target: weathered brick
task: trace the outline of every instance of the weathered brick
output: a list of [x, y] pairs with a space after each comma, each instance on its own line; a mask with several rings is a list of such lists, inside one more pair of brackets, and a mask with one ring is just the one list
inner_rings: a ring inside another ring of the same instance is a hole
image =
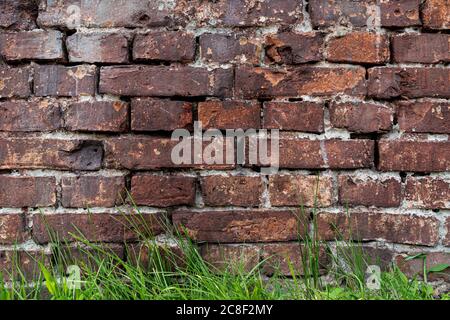
[[[417, 276], [415, 277], [423, 278], [423, 273], [425, 269], [429, 270], [433, 267], [442, 264], [450, 264], [450, 253], [446, 252], [426, 252], [426, 259], [407, 259], [408, 256], [412, 256], [417, 254], [419, 252], [412, 252], [408, 255], [405, 254], [401, 255], [397, 255], [395, 259], [396, 263], [404, 274], [411, 278]], [[430, 281], [435, 281], [439, 279], [443, 279], [448, 282], [450, 281], [450, 271], [447, 267], [447, 269], [440, 272], [429, 272], [427, 275], [427, 279]], [[426, 264], [424, 268], [424, 263]]]
[[36, 1], [24, 0], [17, 0], [13, 1], [3, 0], [0, 2], [2, 9], [0, 12], [0, 27], [5, 28], [9, 30], [28, 30], [35, 29], [36, 25], [35, 21], [37, 17], [38, 11], [38, 4]]
[[[43, 264], [47, 267], [50, 267], [51, 254], [43, 250], [35, 250], [27, 251], [26, 249], [18, 248], [12, 249], [0, 249], [0, 270], [2, 270], [2, 277], [4, 281], [12, 281], [10, 280], [23, 281], [24, 279], [31, 281], [36, 281], [41, 275], [42, 277], [41, 268], [39, 262]], [[45, 294], [42, 292], [41, 296]]]
[[398, 141], [385, 140], [381, 140], [378, 144], [379, 148], [379, 162], [378, 169], [384, 171], [402, 171], [423, 172], [446, 171], [450, 170], [450, 142], [415, 141], [397, 140]]
[[187, 66], [174, 66], [170, 67], [162, 66], [120, 66], [116, 67], [102, 67], [100, 74], [100, 93], [107, 93], [116, 95], [135, 96], [228, 96], [232, 88], [233, 77], [233, 73], [231, 69], [217, 69], [210, 71], [204, 68], [199, 68]]
[[421, 0], [404, 0], [400, 1], [396, 0], [384, 0], [380, 3], [381, 25], [385, 27], [403, 27], [416, 26], [421, 25], [419, 10]]
[[370, 207], [370, 206], [383, 207], [396, 207], [400, 206], [402, 194], [400, 179], [391, 178], [385, 179], [382, 178], [378, 179], [366, 178], [368, 179], [362, 179], [354, 176], [346, 175], [340, 175], [338, 180], [339, 186], [339, 201], [342, 206], [356, 206], [360, 205]]
[[178, 205], [193, 205], [195, 202], [195, 178], [187, 176], [165, 176], [146, 174], [133, 175], [131, 182], [131, 195], [134, 202], [138, 205], [142, 205], [160, 207], [166, 207]]
[[56, 202], [56, 179], [53, 177], [38, 177], [16, 176], [10, 176], [0, 175], [0, 206], [7, 207], [16, 207], [20, 208], [25, 207], [44, 207], [54, 205]]
[[0, 65], [0, 98], [11, 97], [27, 97], [31, 94], [30, 75], [30, 69], [26, 67], [9, 67], [5, 65]]
[[263, 127], [269, 129], [289, 130], [316, 133], [322, 133], [324, 130], [324, 109], [323, 104], [311, 102], [264, 102], [264, 116]]
[[321, 177], [310, 175], [273, 175], [269, 177], [269, 187], [270, 201], [272, 206], [289, 206], [324, 207], [331, 206], [333, 202], [333, 182], [331, 177], [321, 176]]
[[134, 131], [171, 131], [176, 129], [191, 128], [193, 121], [192, 103], [182, 101], [164, 100], [149, 98], [133, 98], [131, 104], [131, 129]]
[[35, 31], [26, 31], [10, 33], [4, 33], [0, 34], [0, 53], [6, 61], [35, 60], [60, 60], [64, 58], [64, 54], [63, 50], [62, 41], [63, 34], [61, 32], [53, 30], [39, 30]]
[[382, 132], [391, 130], [393, 124], [394, 112], [392, 108], [376, 104], [360, 102], [362, 103], [331, 103], [329, 109], [331, 125], [336, 128], [343, 128], [353, 132], [361, 133]]
[[437, 177], [408, 177], [406, 181], [405, 194], [405, 199], [407, 202], [408, 207], [431, 209], [450, 209], [450, 180]]
[[[77, 27], [100, 28], [123, 27], [153, 27], [170, 26], [178, 24], [183, 24], [184, 16], [192, 13], [186, 5], [186, 2], [178, 0], [168, 3], [151, 0], [95, 0], [91, 1], [69, 0], [60, 1], [46, 0], [41, 2], [38, 20], [39, 25], [49, 27], [60, 27], [73, 29]], [[76, 18], [79, 12], [79, 19]]]
[[0, 118], [0, 131], [15, 132], [48, 131], [52, 131], [60, 128], [62, 124], [61, 113], [59, 105], [53, 101], [43, 99], [45, 100], [33, 100], [29, 101], [21, 100], [17, 100], [0, 102], [0, 111], [2, 115]]
[[103, 63], [126, 63], [128, 60], [128, 41], [126, 37], [122, 35], [114, 33], [80, 33], [78, 32], [66, 38], [66, 42], [69, 60], [71, 62]]
[[322, 33], [316, 32], [297, 33], [289, 32], [283, 32], [276, 34], [267, 36], [265, 44], [266, 55], [269, 61], [278, 64], [298, 64], [310, 62], [314, 62], [322, 60], [323, 54], [323, 47], [324, 37]]
[[86, 140], [72, 140], [52, 139], [30, 138], [2, 138], [0, 141], [0, 169], [50, 169], [73, 170], [98, 170], [102, 164], [103, 152], [101, 145], [98, 141]]
[[261, 199], [263, 191], [263, 183], [261, 177], [235, 176], [223, 176], [216, 175], [212, 176], [206, 176], [201, 178], [201, 186], [203, 198], [206, 205], [215, 206], [229, 206], [258, 207], [261, 203]]
[[261, 127], [260, 120], [261, 107], [259, 102], [255, 101], [248, 102], [244, 101], [207, 101], [198, 103], [198, 117], [202, 124], [203, 128], [230, 129], [237, 129], [239, 128], [244, 129], [253, 128], [257, 129]]
[[69, 208], [112, 207], [122, 203], [125, 198], [125, 178], [122, 176], [113, 176], [109, 177], [95, 175], [97, 176], [85, 176], [63, 177], [61, 181], [61, 188], [62, 192], [61, 201], [63, 207]]
[[385, 99], [400, 97], [416, 98], [423, 97], [439, 97], [446, 98], [450, 97], [450, 86], [448, 86], [450, 79], [450, 69], [446, 68], [420, 68], [376, 67], [368, 70], [369, 77], [368, 84], [368, 96]]
[[301, 227], [304, 223], [304, 218], [297, 216], [294, 212], [288, 211], [258, 210], [242, 211], [237, 210], [229, 211], [206, 211], [200, 212], [181, 210], [173, 212], [172, 218], [175, 226], [186, 232], [194, 241], [218, 242], [222, 243], [247, 242], [263, 242], [292, 241], [305, 234], [305, 228]]
[[447, 0], [426, 0], [423, 5], [422, 10], [422, 16], [423, 24], [425, 28], [434, 29], [450, 29], [450, 6]]
[[420, 102], [402, 101], [397, 103], [397, 116], [400, 130], [408, 132], [441, 133], [446, 134], [450, 133], [450, 103], [444, 102], [436, 102], [428, 101]]
[[11, 214], [6, 214], [2, 213], [0, 216], [0, 244], [6, 245], [9, 244], [17, 244], [23, 242], [26, 238], [25, 228], [26, 229], [25, 223], [25, 219], [22, 215], [17, 213]]
[[[309, 252], [305, 246], [298, 242], [294, 242], [294, 243], [268, 244], [263, 245], [261, 249], [261, 257], [264, 261], [262, 271], [267, 275], [273, 275], [276, 273], [280, 273], [286, 276], [297, 276], [305, 274], [304, 265], [304, 258], [309, 259], [310, 257], [306, 256]], [[318, 252], [319, 271], [323, 274], [330, 266], [330, 257], [325, 248], [321, 247], [317, 248]]]
[[327, 52], [327, 61], [335, 62], [363, 63], [368, 64], [381, 64], [387, 62], [390, 56], [389, 43], [389, 39], [387, 36], [369, 32], [352, 32], [338, 37], [332, 38], [328, 41]]
[[446, 236], [443, 242], [445, 246], [450, 247], [450, 218], [449, 216], [446, 220], [445, 226], [446, 232]]
[[358, 213], [345, 214], [327, 213], [319, 213], [317, 218], [319, 238], [323, 240], [348, 239], [363, 241], [382, 239], [389, 242], [407, 244], [431, 246], [436, 245], [439, 239], [439, 221], [433, 217], [425, 217], [416, 215], [396, 214], [362, 212]]
[[364, 96], [366, 92], [365, 83], [365, 69], [358, 67], [352, 68], [336, 67], [332, 68], [324, 67], [312, 67], [306, 66], [302, 67], [290, 68], [283, 70], [257, 67], [253, 68], [241, 66], [237, 69], [235, 75], [235, 87], [237, 95], [244, 98], [251, 99], [257, 97], [296, 97], [302, 95], [332, 95], [342, 93], [350, 95]]
[[33, 238], [37, 243], [44, 244], [52, 241], [51, 235], [56, 236], [59, 241], [64, 242], [74, 241], [80, 238], [90, 241], [107, 242], [114, 242], [135, 241], [140, 238], [140, 233], [148, 236], [160, 234], [163, 230], [161, 223], [163, 216], [161, 213], [155, 213], [125, 214], [93, 213], [60, 213], [56, 214], [35, 214], [33, 217]]
[[121, 101], [96, 101], [92, 102], [82, 102], [72, 103], [64, 113], [65, 129], [72, 131], [87, 131], [110, 132], [125, 132], [128, 128], [128, 104]]
[[229, 35], [223, 34], [214, 34], [206, 33], [199, 36], [200, 54], [202, 59], [208, 62], [225, 63], [235, 62], [240, 63], [258, 64], [261, 47], [257, 40], [243, 34], [233, 34]]
[[96, 88], [96, 66], [83, 65], [72, 67], [57, 65], [37, 65], [35, 68], [34, 91], [36, 96], [65, 96], [72, 97], [82, 95], [94, 95]]
[[236, 271], [238, 272], [242, 270], [249, 272], [259, 264], [260, 254], [258, 245], [244, 244], [206, 244], [201, 247], [200, 253], [206, 262], [218, 270], [223, 271]]
[[450, 61], [450, 35], [446, 34], [437, 34], [403, 34], [392, 37], [392, 43], [393, 61], [400, 63], [445, 63]]
[[272, 24], [289, 25], [299, 23], [303, 20], [302, 9], [302, 3], [295, 0], [248, 1], [247, 0], [219, 0], [214, 2], [208, 1], [193, 2], [196, 7], [197, 19], [204, 23], [208, 23], [212, 25], [224, 27], [241, 27], [264, 26]]
[[373, 10], [375, 3], [373, 0], [363, 1], [343, 0], [337, 1], [315, 0], [309, 0], [309, 12], [313, 27], [328, 27], [338, 25], [362, 27], [373, 24], [374, 14]]
[[158, 32], [154, 32], [143, 35], [136, 35], [133, 46], [133, 60], [140, 61], [159, 61], [182, 62], [189, 62], [195, 60], [195, 47], [196, 45], [195, 36], [191, 33], [179, 31], [162, 31]]
[[173, 243], [146, 241], [139, 243], [126, 243], [125, 248], [127, 263], [140, 267], [146, 270], [151, 270], [157, 266], [165, 265], [165, 270], [177, 271], [186, 268], [186, 255], [177, 243]]

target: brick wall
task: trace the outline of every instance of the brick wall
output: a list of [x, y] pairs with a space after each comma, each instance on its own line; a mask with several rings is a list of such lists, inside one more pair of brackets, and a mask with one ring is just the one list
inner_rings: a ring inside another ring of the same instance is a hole
[[[381, 256], [386, 261], [401, 260], [405, 254], [427, 251], [434, 262], [448, 262], [450, 249], [450, 68], [450, 5], [448, 0], [309, 1], [295, 0], [165, 0], [60, 0], [54, 1], [0, 0], [0, 268], [7, 268], [15, 242], [19, 251], [45, 252], [49, 239], [45, 225], [51, 226], [67, 241], [77, 226], [91, 241], [104, 241], [121, 251], [124, 240], [137, 241], [121, 224], [119, 211], [130, 212], [129, 202], [123, 200], [127, 188], [155, 234], [163, 232], [157, 218], [165, 215], [176, 225], [184, 224], [196, 241], [223, 244], [227, 257], [243, 254], [253, 263], [272, 255], [289, 256], [298, 263], [297, 219], [292, 212], [301, 202], [308, 208], [313, 207], [316, 176], [320, 172], [318, 230], [321, 239], [333, 241], [337, 232], [329, 226], [334, 223], [345, 236], [363, 240], [368, 251]], [[177, 166], [170, 161], [172, 129], [192, 129], [194, 120], [201, 120], [205, 128], [231, 129], [235, 128], [280, 129], [280, 172], [270, 175], [261, 174], [260, 167], [203, 165]], [[208, 260], [219, 262], [218, 246], [210, 245], [202, 251]], [[421, 268], [410, 263], [409, 271]]]

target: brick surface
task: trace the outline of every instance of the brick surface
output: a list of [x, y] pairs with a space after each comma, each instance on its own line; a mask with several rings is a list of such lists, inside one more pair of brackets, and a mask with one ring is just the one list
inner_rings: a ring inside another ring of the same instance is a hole
[[30, 69], [26, 67], [9, 67], [5, 65], [0, 65], [0, 98], [10, 97], [27, 97], [31, 94], [30, 73]]
[[450, 247], [450, 217], [446, 219], [445, 227], [446, 231], [446, 237], [444, 238], [444, 242], [443, 242], [445, 246]]
[[223, 129], [247, 129], [252, 128], [257, 129], [261, 127], [260, 120], [261, 108], [259, 102], [231, 101], [207, 101], [198, 103], [198, 119], [202, 122], [202, 126], [206, 129], [210, 128]]
[[397, 104], [397, 116], [400, 130], [408, 132], [439, 133], [447, 134], [450, 133], [450, 104], [446, 102], [410, 102], [402, 101]]
[[260, 256], [260, 251], [259, 247], [255, 245], [231, 244], [220, 245], [212, 244], [208, 244], [201, 247], [201, 254], [204, 260], [206, 261], [215, 268], [219, 270], [235, 272], [243, 269], [248, 272], [255, 268], [259, 264]]
[[126, 37], [122, 35], [113, 33], [79, 33], [77, 32], [67, 38], [66, 43], [69, 60], [70, 62], [103, 63], [126, 63], [128, 60], [128, 41]]
[[422, 9], [422, 15], [423, 23], [425, 28], [434, 29], [450, 29], [450, 10], [448, 2], [445, 0], [425, 0]]
[[125, 132], [128, 128], [128, 104], [120, 101], [96, 101], [94, 102], [79, 102], [71, 104], [65, 112], [64, 117], [65, 129], [72, 131], [86, 131], [109, 132]]
[[406, 181], [405, 194], [405, 200], [408, 201], [408, 207], [416, 208], [435, 209], [446, 209], [450, 208], [450, 180], [442, 178], [422, 177], [408, 177]]
[[314, 0], [309, 1], [309, 12], [313, 27], [327, 27], [339, 25], [359, 27], [367, 26], [371, 21], [371, 14], [373, 14], [372, 10], [369, 10], [374, 7], [375, 1], [370, 0], [368, 1], [358, 1], [346, 0], [336, 1]]
[[19, 208], [26, 207], [45, 207], [54, 205], [56, 202], [56, 179], [53, 177], [38, 177], [16, 176], [12, 176], [0, 175], [0, 206], [7, 207], [15, 207]]
[[36, 19], [38, 11], [38, 3], [34, 1], [24, 0], [8, 1], [4, 0], [1, 4], [2, 4], [2, 9], [0, 12], [0, 27], [5, 28], [9, 30], [29, 30], [36, 28], [35, 18]]
[[392, 37], [392, 43], [393, 61], [400, 63], [444, 63], [450, 61], [450, 35], [446, 34], [402, 34], [397, 36]]
[[61, 203], [64, 207], [69, 208], [112, 207], [122, 203], [125, 198], [125, 178], [122, 176], [113, 177], [97, 176], [77, 176], [75, 177], [63, 177], [61, 181]]
[[392, 0], [385, 0], [380, 3], [381, 25], [384, 27], [405, 27], [416, 26], [421, 25], [420, 14], [420, 8], [421, 0], [404, 0], [400, 1]]
[[208, 62], [223, 63], [228, 63], [233, 62], [255, 64], [259, 63], [259, 57], [261, 49], [260, 45], [257, 40], [244, 34], [233, 34], [231, 35], [206, 33], [199, 36], [199, 45], [200, 55], [202, 59]]
[[0, 216], [0, 224], [2, 227], [0, 230], [0, 244], [4, 245], [21, 243], [22, 241], [26, 240], [26, 236], [25, 229], [26, 229], [24, 216], [20, 214], [5, 214], [1, 213]]
[[[395, 261], [399, 267], [401, 271], [409, 277], [419, 277], [423, 278], [424, 266], [428, 270], [438, 265], [444, 264], [448, 264], [450, 260], [450, 253], [446, 252], [431, 252], [427, 254], [425, 261], [422, 259], [408, 259], [406, 254], [396, 256]], [[449, 282], [450, 280], [450, 270], [447, 269], [440, 272], [429, 272], [427, 276], [429, 281], [435, 281], [440, 279]], [[413, 256], [415, 252], [411, 252], [409, 256]]]
[[134, 202], [138, 205], [143, 205], [159, 207], [166, 207], [180, 205], [193, 205], [195, 202], [195, 178], [187, 176], [163, 176], [147, 174], [137, 174], [132, 177], [131, 184], [131, 195]]
[[61, 32], [51, 30], [47, 31], [41, 30], [36, 31], [28, 31], [9, 33], [4, 33], [0, 34], [0, 54], [8, 61], [33, 60], [60, 60], [64, 58], [62, 41], [63, 35]]
[[317, 133], [322, 133], [324, 130], [324, 108], [322, 104], [309, 102], [264, 102], [264, 114], [263, 127], [269, 129], [274, 129], [287, 130]]
[[349, 131], [360, 133], [383, 132], [391, 130], [393, 124], [394, 112], [392, 108], [380, 105], [368, 103], [332, 103], [329, 108], [330, 120], [332, 126], [336, 128], [341, 128], [346, 129]]

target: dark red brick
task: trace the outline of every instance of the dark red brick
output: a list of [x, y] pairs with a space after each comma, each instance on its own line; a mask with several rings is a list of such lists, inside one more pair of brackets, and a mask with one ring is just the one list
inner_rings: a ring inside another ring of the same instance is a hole
[[115, 176], [109, 177], [95, 175], [97, 176], [85, 176], [63, 177], [61, 181], [61, 188], [62, 192], [61, 201], [63, 207], [70, 208], [111, 207], [122, 203], [125, 198], [125, 177], [121, 176]]
[[204, 68], [200, 68], [188, 66], [144, 66], [130, 66], [102, 67], [100, 74], [100, 93], [107, 93], [116, 95], [133, 96], [228, 96], [232, 87], [232, 80], [233, 73], [231, 69], [216, 69], [210, 72]]
[[[41, 268], [39, 262], [50, 268], [51, 255], [49, 252], [42, 249], [33, 249], [30, 251], [20, 248], [14, 248], [10, 249], [0, 249], [0, 270], [2, 270], [2, 277], [4, 281], [12, 281], [10, 280], [23, 281], [25, 280], [34, 281], [40, 277], [42, 277]], [[41, 296], [43, 296], [44, 292], [41, 292]]]
[[449, 216], [446, 220], [445, 226], [446, 232], [446, 236], [443, 242], [445, 246], [450, 247], [450, 218]]
[[[443, 264], [450, 264], [450, 253], [446, 252], [429, 252], [425, 253], [427, 259], [416, 258], [418, 259], [406, 259], [412, 256], [417, 255], [418, 252], [410, 252], [409, 255], [404, 254], [402, 255], [397, 255], [395, 259], [396, 264], [397, 264], [402, 272], [407, 276], [411, 278], [416, 277], [422, 280], [424, 270], [429, 270], [433, 267]], [[427, 275], [427, 279], [430, 281], [435, 281], [441, 279], [446, 281], [450, 281], [450, 269], [446, 269], [441, 272], [429, 272]]]
[[263, 183], [261, 177], [235, 176], [223, 176], [215, 175], [213, 176], [206, 176], [201, 178], [201, 186], [203, 198], [206, 205], [211, 206], [232, 206], [255, 207], [260, 205], [263, 192]]
[[450, 180], [437, 177], [408, 177], [406, 181], [405, 194], [405, 200], [408, 201], [407, 207], [431, 209], [450, 209]]
[[338, 180], [339, 186], [339, 201], [342, 206], [356, 206], [360, 205], [370, 207], [370, 206], [383, 207], [398, 207], [401, 203], [402, 192], [400, 179], [391, 178], [387, 179], [374, 179], [370, 178], [364, 179], [347, 175], [340, 175]]
[[0, 131], [15, 132], [48, 131], [52, 131], [58, 129], [62, 126], [61, 111], [58, 103], [50, 100], [33, 100], [29, 101], [21, 100], [16, 100], [12, 101], [8, 101], [0, 102], [0, 109], [2, 116], [0, 119]]
[[360, 102], [362, 103], [332, 103], [329, 108], [331, 125], [336, 128], [342, 128], [354, 132], [360, 133], [383, 132], [391, 130], [393, 124], [394, 112], [392, 108], [376, 104]]
[[245, 244], [207, 244], [202, 246], [200, 252], [203, 258], [208, 264], [221, 271], [238, 272], [244, 270], [249, 272], [258, 266], [260, 258], [260, 250], [257, 245]]
[[403, 34], [392, 37], [392, 43], [393, 61], [400, 63], [445, 63], [450, 61], [450, 35], [446, 34], [411, 34]]
[[450, 29], [450, 9], [449, 5], [448, 0], [425, 0], [422, 9], [422, 16], [423, 24], [425, 28], [434, 29]]
[[56, 65], [38, 65], [35, 67], [34, 90], [35, 96], [66, 96], [71, 97], [83, 95], [94, 95], [96, 88], [96, 67], [91, 65], [83, 65], [71, 67]]
[[37, 17], [38, 13], [38, 2], [34, 1], [26, 0], [17, 0], [13, 1], [3, 0], [1, 1], [2, 9], [0, 12], [0, 27], [5, 28], [9, 30], [28, 30], [35, 29], [36, 25], [35, 21]]
[[74, 131], [85, 131], [108, 132], [125, 132], [128, 128], [128, 104], [121, 101], [95, 101], [93, 102], [79, 102], [70, 104], [64, 115], [65, 127], [67, 130]]
[[374, 17], [371, 16], [373, 10], [369, 10], [374, 6], [376, 2], [372, 0], [364, 1], [342, 0], [337, 1], [315, 0], [309, 0], [309, 12], [313, 27], [328, 27], [338, 25], [361, 27], [367, 26], [368, 24]]
[[382, 27], [405, 27], [416, 26], [421, 25], [419, 10], [421, 2], [420, 0], [385, 0], [380, 3], [381, 23]]
[[184, 176], [165, 176], [146, 174], [137, 174], [132, 177], [131, 184], [131, 195], [134, 202], [138, 205], [142, 205], [160, 207], [166, 207], [178, 205], [193, 205], [195, 202], [195, 196], [196, 190], [194, 177]]
[[183, 128], [191, 128], [193, 123], [192, 103], [182, 101], [164, 100], [149, 98], [133, 98], [131, 104], [131, 127], [133, 131], [170, 131]]
[[400, 130], [408, 132], [429, 133], [441, 133], [446, 134], [450, 133], [450, 103], [444, 102], [423, 101], [423, 102], [402, 101], [397, 104], [397, 116]]
[[199, 37], [200, 53], [202, 59], [208, 62], [225, 63], [235, 62], [240, 63], [258, 64], [261, 47], [257, 40], [244, 34], [231, 34], [233, 35], [205, 33]]
[[316, 133], [322, 133], [324, 130], [324, 109], [323, 104], [310, 102], [264, 102], [264, 122], [263, 127], [269, 129], [289, 130]]
[[423, 172], [446, 171], [450, 170], [450, 142], [413, 141], [399, 140], [395, 141], [387, 140], [382, 140], [378, 143], [379, 147], [379, 162], [378, 169], [384, 171], [402, 171]]
[[53, 177], [38, 177], [16, 176], [12, 176], [0, 175], [0, 206], [7, 207], [16, 207], [20, 208], [25, 207], [42, 207], [51, 206], [56, 203], [56, 179]]
[[26, 228], [25, 222], [25, 218], [20, 214], [4, 214], [3, 212], [0, 216], [0, 244], [5, 245], [19, 244], [25, 240], [26, 240], [26, 234], [25, 230]]
[[239, 128], [244, 129], [253, 128], [257, 129], [261, 127], [260, 119], [261, 111], [260, 103], [255, 101], [250, 102], [240, 101], [207, 101], [198, 103], [198, 117], [202, 124], [203, 128], [230, 129], [237, 129]]
[[321, 61], [323, 57], [323, 47], [324, 37], [322, 33], [314, 32], [298, 33], [286, 32], [276, 34], [267, 36], [265, 44], [266, 55], [270, 62], [278, 64], [299, 64], [303, 63]]
[[30, 75], [30, 69], [26, 67], [9, 67], [5, 65], [0, 65], [0, 98], [11, 97], [27, 97], [31, 94]]

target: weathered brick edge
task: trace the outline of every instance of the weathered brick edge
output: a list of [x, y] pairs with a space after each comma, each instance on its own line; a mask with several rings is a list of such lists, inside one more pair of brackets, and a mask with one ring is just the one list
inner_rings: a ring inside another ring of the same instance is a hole
[[[286, 255], [299, 267], [298, 224], [308, 226], [307, 216], [292, 213], [301, 200], [307, 211], [316, 203], [319, 208], [318, 231], [322, 239], [333, 242], [339, 230], [343, 237], [362, 240], [368, 253], [381, 257], [384, 264], [396, 260], [409, 275], [422, 270], [417, 261], [405, 262], [404, 255], [428, 251], [430, 265], [450, 261], [450, 49], [450, 28], [448, 0], [359, 1], [287, 0], [253, 1], [170, 1], [170, 6], [154, 0], [81, 2], [79, 25], [73, 28], [70, 5], [80, 5], [78, 0], [44, 1], [19, 0], [0, 2], [0, 270], [8, 268], [15, 247], [28, 273], [33, 272], [31, 255], [44, 254], [49, 239], [46, 224], [56, 230], [62, 239], [72, 240], [69, 234], [78, 228], [92, 241], [105, 242], [126, 259], [124, 240], [133, 243], [138, 239], [121, 224], [119, 211], [132, 212], [124, 191], [128, 188], [143, 215], [142, 230], [161, 235], [163, 217], [176, 226], [184, 225], [191, 236], [202, 243], [203, 256], [219, 266], [230, 259], [245, 257], [249, 267], [271, 256], [263, 268], [265, 274], [273, 274], [273, 261], [287, 273]], [[269, 176], [262, 175], [258, 167], [192, 165], [180, 168], [170, 162], [170, 132], [177, 128], [192, 129], [193, 121], [199, 119], [207, 129], [256, 128], [282, 130], [280, 172]], [[319, 197], [315, 200], [316, 173], [320, 173]], [[323, 266], [329, 262], [323, 253]]]

